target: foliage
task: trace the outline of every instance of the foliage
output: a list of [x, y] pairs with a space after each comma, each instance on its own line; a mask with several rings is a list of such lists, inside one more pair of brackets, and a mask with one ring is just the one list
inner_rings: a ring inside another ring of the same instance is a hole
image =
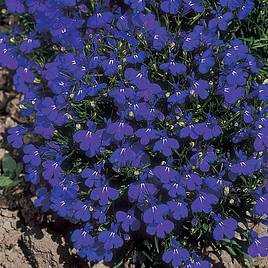
[[12, 187], [16, 185], [19, 181], [19, 176], [22, 170], [22, 165], [17, 163], [9, 154], [5, 154], [5, 155], [2, 161], [2, 171], [0, 177], [0, 188], [4, 188], [4, 189]]

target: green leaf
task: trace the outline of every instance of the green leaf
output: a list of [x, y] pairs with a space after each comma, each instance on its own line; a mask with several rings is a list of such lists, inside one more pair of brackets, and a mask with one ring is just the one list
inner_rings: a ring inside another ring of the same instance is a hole
[[11, 178], [15, 178], [17, 179], [22, 171], [22, 165], [20, 163], [16, 163], [16, 161], [8, 154], [6, 154], [3, 159], [2, 162], [2, 167], [4, 176], [10, 177]]
[[6, 176], [0, 176], [0, 188], [7, 188], [14, 185], [14, 181], [13, 180]]

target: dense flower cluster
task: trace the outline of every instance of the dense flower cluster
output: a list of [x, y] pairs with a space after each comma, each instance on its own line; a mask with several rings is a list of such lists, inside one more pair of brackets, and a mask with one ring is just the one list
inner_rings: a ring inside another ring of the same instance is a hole
[[[120, 251], [130, 256], [137, 240], [151, 242], [162, 256], [162, 262], [177, 267], [210, 267], [210, 261], [204, 252], [209, 246], [217, 250], [235, 248], [236, 252], [247, 252], [253, 256], [268, 256], [267, 237], [258, 238], [256, 234], [246, 229], [251, 219], [264, 220], [268, 210], [268, 184], [264, 182], [264, 178], [268, 140], [268, 121], [265, 103], [268, 99], [268, 88], [255, 79], [260, 67], [245, 45], [229, 30], [240, 20], [245, 19], [253, 8], [253, 0], [223, 0], [215, 1], [193, 0], [126, 0], [122, 1], [28, 0], [6, 0], [7, 10], [23, 21], [10, 32], [0, 35], [0, 65], [15, 71], [13, 78], [15, 89], [24, 95], [21, 105], [21, 112], [26, 122], [9, 130], [7, 138], [10, 145], [22, 151], [26, 180], [36, 186], [36, 205], [45, 211], [51, 211], [73, 223], [76, 228], [71, 235], [71, 240], [79, 255], [92, 262], [109, 261]], [[248, 250], [242, 247], [242, 241], [247, 241]], [[236, 233], [240, 233], [242, 240], [237, 239]]]

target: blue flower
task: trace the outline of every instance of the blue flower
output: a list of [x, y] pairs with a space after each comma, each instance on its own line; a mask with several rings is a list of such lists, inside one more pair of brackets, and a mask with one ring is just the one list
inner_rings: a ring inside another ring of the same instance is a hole
[[119, 194], [119, 192], [115, 189], [107, 185], [103, 185], [105, 186], [98, 187], [92, 190], [91, 195], [90, 193], [90, 198], [95, 201], [98, 201], [100, 205], [107, 205], [110, 201], [115, 200], [118, 198]]
[[197, 197], [193, 202], [191, 206], [193, 212], [200, 212], [209, 213], [212, 209], [212, 205], [216, 204], [218, 202], [218, 198], [215, 195], [208, 193], [202, 191], [198, 193]]
[[185, 73], [186, 71], [187, 70], [185, 65], [174, 61], [172, 58], [169, 62], [161, 64], [160, 67], [160, 69], [165, 70], [163, 71], [169, 72], [173, 75], [175, 76], [178, 75]]
[[106, 130], [108, 134], [112, 134], [117, 141], [122, 140], [125, 136], [129, 136], [133, 135], [133, 128], [129, 125], [127, 124], [123, 121], [119, 121], [114, 123], [110, 122], [108, 124]]
[[76, 229], [76, 230], [72, 232], [71, 239], [71, 240], [74, 244], [75, 248], [76, 248], [79, 250], [86, 247], [91, 246], [93, 246], [94, 240], [91, 234], [91, 233], [93, 229], [89, 224], [86, 224], [83, 228], [79, 229]]
[[116, 228], [113, 228], [112, 226], [111, 230], [103, 231], [98, 235], [98, 240], [104, 244], [104, 249], [109, 250], [113, 249], [114, 248], [119, 248], [123, 246], [123, 239], [118, 234]]
[[95, 29], [96, 28], [100, 28], [105, 27], [112, 22], [113, 18], [113, 14], [110, 12], [99, 12], [94, 14], [90, 17], [89, 18], [87, 22], [88, 27]]
[[145, 0], [124, 0], [124, 3], [130, 5], [130, 6], [134, 11], [138, 12], [143, 11], [146, 5], [145, 4]]
[[121, 224], [122, 229], [127, 233], [128, 233], [131, 231], [137, 231], [140, 227], [140, 222], [134, 215], [133, 211], [130, 211], [127, 213], [123, 211], [119, 211], [117, 212], [116, 213], [116, 218], [117, 222]]
[[159, 136], [159, 132], [154, 129], [149, 127], [147, 128], [138, 129], [135, 133], [135, 134], [139, 139], [140, 137], [140, 142], [142, 145], [146, 145], [150, 143], [150, 141], [158, 138]]
[[161, 10], [166, 13], [175, 14], [178, 12], [179, 8], [180, 7], [182, 3], [181, 4], [181, 0], [165, 0], [161, 2]]
[[90, 209], [93, 209], [89, 207], [91, 206], [89, 205], [85, 202], [83, 202], [79, 200], [80, 201], [76, 201], [74, 205], [73, 203], [73, 218], [79, 221], [88, 222], [91, 217], [91, 213]]
[[165, 238], [174, 228], [174, 223], [169, 220], [166, 219], [162, 221], [164, 222], [154, 223], [148, 224], [146, 227], [146, 232], [151, 235], [157, 235], [155, 236], [162, 239]]
[[187, 218], [188, 214], [188, 208], [185, 202], [179, 200], [177, 201], [169, 201], [167, 204], [169, 208], [170, 212], [172, 216], [175, 220], [180, 220], [184, 218]]
[[251, 232], [251, 237], [252, 235], [253, 240], [251, 244], [248, 249], [248, 254], [253, 257], [266, 257], [268, 254], [268, 236], [260, 237], [259, 238], [255, 232]]
[[5, 0], [5, 3], [9, 12], [14, 13], [18, 13], [20, 14], [25, 12], [25, 7], [22, 0]]
[[37, 148], [32, 144], [28, 144], [23, 147], [24, 154], [23, 158], [23, 162], [26, 164], [30, 164], [31, 166], [36, 167], [40, 166], [41, 162], [41, 159], [40, 154]]
[[105, 181], [105, 177], [102, 173], [102, 169], [100, 166], [96, 166], [96, 168], [94, 169], [87, 168], [82, 171], [81, 176], [85, 180], [84, 184], [88, 187], [91, 188], [95, 187], [99, 187], [99, 186], [103, 185], [104, 181]]
[[133, 165], [133, 164], [135, 161], [137, 156], [133, 149], [130, 147], [121, 147], [123, 148], [119, 148], [114, 151], [110, 158], [110, 162], [120, 167], [129, 166]]
[[173, 240], [171, 246], [168, 250], [166, 250], [162, 256], [162, 260], [166, 263], [168, 264], [171, 263], [172, 267], [176, 268], [177, 267], [178, 267], [188, 260], [190, 256], [189, 252], [185, 249], [175, 240]]
[[254, 173], [256, 171], [260, 169], [260, 165], [261, 165], [260, 159], [252, 158], [248, 159], [245, 154], [241, 151], [237, 151], [236, 153], [237, 157], [240, 161], [237, 163], [232, 164], [230, 168], [231, 172], [238, 175], [250, 175]]
[[23, 141], [23, 137], [27, 130], [24, 127], [18, 126], [12, 128], [7, 131], [8, 134], [7, 139], [8, 143], [13, 147], [17, 149], [22, 147], [24, 143]]
[[200, 56], [196, 56], [196, 60], [197, 60], [199, 65], [198, 68], [199, 72], [203, 74], [207, 73], [215, 64], [215, 61], [212, 49], [207, 49], [207, 50], [203, 52]]
[[177, 181], [179, 181], [181, 177], [179, 173], [170, 167], [166, 166], [162, 165], [164, 166], [158, 166], [154, 167], [153, 172], [153, 173], [159, 180], [161, 182], [165, 184], [166, 183]]
[[208, 82], [207, 81], [202, 79], [196, 80], [194, 78], [190, 78], [191, 84], [189, 91], [191, 95], [200, 97], [202, 100], [207, 99], [207, 98], [209, 95], [209, 91], [210, 87]]
[[127, 62], [134, 64], [143, 63], [144, 61], [147, 57], [147, 53], [143, 51], [141, 51], [137, 53], [133, 53], [133, 55], [128, 55], [126, 58]]
[[23, 41], [20, 45], [20, 50], [24, 53], [29, 53], [33, 50], [37, 48], [41, 45], [39, 40], [37, 39], [27, 38], [27, 39]]
[[94, 128], [90, 128], [87, 130], [80, 130], [75, 133], [73, 137], [74, 141], [79, 144], [80, 149], [84, 151], [85, 151], [88, 156], [93, 156], [97, 154], [102, 145], [102, 140], [103, 130], [99, 130], [95, 131], [95, 126]]
[[128, 197], [131, 202], [135, 202], [138, 201], [139, 203], [142, 202], [148, 198], [148, 197], [153, 196], [158, 192], [158, 190], [156, 186], [154, 184], [141, 181], [142, 182], [136, 183], [132, 183], [129, 185], [128, 196]]
[[182, 177], [183, 178], [183, 182], [186, 188], [191, 191], [199, 189], [202, 184], [202, 180], [198, 174], [194, 172], [186, 170]]
[[180, 147], [178, 142], [177, 140], [173, 138], [170, 138], [163, 136], [154, 144], [153, 149], [154, 151], [158, 151], [165, 155], [166, 156], [170, 156], [172, 155], [172, 151], [178, 149]]
[[164, 217], [168, 214], [169, 210], [168, 206], [164, 204], [159, 204], [161, 205], [154, 205], [144, 211], [143, 216], [143, 221], [147, 224], [159, 223], [164, 222]]
[[237, 221], [232, 218], [222, 219], [220, 215], [215, 215], [214, 218], [216, 222], [216, 225], [213, 231], [213, 238], [216, 240], [223, 240], [226, 236], [228, 239], [232, 239], [234, 237], [236, 228], [237, 228]]
[[233, 18], [233, 14], [231, 12], [227, 12], [223, 14], [219, 13], [214, 14], [217, 16], [216, 17], [210, 20], [208, 25], [211, 30], [215, 30], [217, 27], [219, 30], [226, 31]]

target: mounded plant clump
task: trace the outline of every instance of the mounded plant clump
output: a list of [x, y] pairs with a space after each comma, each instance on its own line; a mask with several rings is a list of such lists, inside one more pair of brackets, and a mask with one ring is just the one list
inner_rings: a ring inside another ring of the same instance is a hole
[[7, 11], [15, 15], [18, 23], [8, 32], [0, 34], [0, 65], [13, 71], [13, 85], [23, 96], [21, 111], [25, 123], [10, 129], [7, 136], [9, 144], [20, 151], [24, 163], [26, 180], [34, 185], [37, 197], [35, 204], [45, 212], [51, 212], [71, 222], [75, 228], [69, 236], [74, 247], [82, 258], [92, 262], [102, 261], [114, 263], [129, 259], [146, 267], [159, 267], [167, 265], [174, 267], [211, 267], [212, 262], [207, 253], [209, 249], [218, 254], [223, 249], [245, 266], [248, 256], [268, 256], [268, 237], [260, 237], [248, 227], [264, 221], [268, 208], [267, 197], [268, 186], [264, 179], [267, 162], [268, 134], [267, 106], [268, 92], [259, 75], [261, 65], [250, 53], [246, 45], [236, 37], [236, 29], [255, 6], [251, 0], [223, 0], [217, 1], [189, 0], [126, 0], [122, 1], [28, 0], [5, 0]]

